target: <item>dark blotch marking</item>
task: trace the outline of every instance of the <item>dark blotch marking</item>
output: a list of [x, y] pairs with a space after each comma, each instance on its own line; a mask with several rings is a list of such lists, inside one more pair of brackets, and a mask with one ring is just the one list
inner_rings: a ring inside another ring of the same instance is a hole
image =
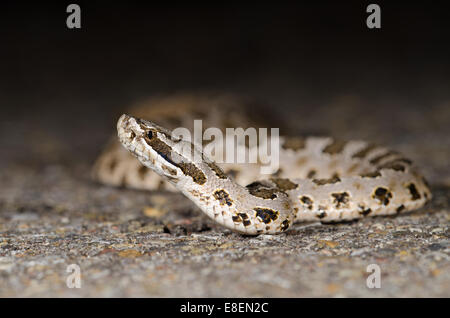
[[193, 180], [196, 183], [201, 185], [205, 183], [206, 181], [206, 177], [204, 173], [197, 167], [194, 164], [190, 163], [178, 163], [180, 164], [176, 164], [183, 172], [186, 175], [190, 176]]
[[405, 166], [400, 163], [393, 161], [394, 162], [389, 162], [379, 166], [379, 169], [389, 169], [397, 171], [405, 171]]
[[242, 218], [240, 216], [234, 215], [236, 216], [232, 216], [232, 218], [233, 222], [238, 223], [242, 222]]
[[313, 201], [310, 197], [306, 196], [302, 196], [301, 198], [300, 196], [300, 200], [305, 206], [306, 204], [307, 208], [311, 210], [313, 207]]
[[306, 177], [310, 179], [312, 179], [317, 173], [316, 171], [312, 169], [312, 170], [309, 171]]
[[399, 159], [395, 159], [395, 161], [400, 162], [407, 163], [405, 164], [412, 165], [413, 161], [412, 163], [412, 160], [405, 158], [397, 158]]
[[214, 163], [212, 162], [208, 162], [207, 164], [215, 173], [219, 178], [223, 179], [227, 179], [227, 175], [223, 172], [223, 170]]
[[373, 178], [380, 177], [381, 175], [381, 173], [377, 171], [374, 172], [372, 172], [359, 175], [363, 178]]
[[298, 186], [298, 184], [294, 183], [288, 179], [282, 178], [272, 178], [271, 181], [275, 183], [278, 188], [282, 191], [292, 190], [297, 188]]
[[283, 149], [290, 149], [296, 151], [304, 148], [305, 146], [305, 142], [304, 138], [298, 137], [286, 137], [284, 142], [282, 146]]
[[405, 171], [405, 164], [411, 165], [412, 163], [412, 161], [408, 159], [403, 158], [399, 158], [385, 163], [379, 166], [379, 169], [391, 169], [397, 171]]
[[340, 178], [339, 173], [335, 172], [335, 174], [334, 172], [331, 178], [334, 179], [339, 179]]
[[410, 192], [412, 200], [417, 200], [421, 198], [421, 196], [419, 192], [418, 192], [416, 187], [415, 184], [411, 183], [407, 186], [407, 187]]
[[192, 177], [193, 181], [201, 185], [206, 182], [206, 177], [203, 172], [192, 163], [175, 163], [171, 158], [172, 148], [161, 140], [157, 138], [157, 130], [151, 130], [145, 135], [145, 140], [149, 146], [153, 148], [157, 153], [167, 161], [173, 165], [178, 167], [182, 170], [185, 175]]
[[368, 209], [364, 206], [362, 205], [357, 206], [359, 207], [359, 214], [363, 215], [361, 216], [366, 216], [370, 214], [371, 211], [372, 213], [372, 209], [368, 208]]
[[392, 194], [387, 188], [379, 187], [374, 191], [373, 198], [379, 200], [381, 204], [386, 205], [388, 205], [391, 198], [392, 198]]
[[322, 206], [319, 206], [319, 210], [317, 214], [316, 215], [317, 218], [321, 219], [326, 217], [327, 215], [326, 210], [325, 212], [326, 208]]
[[339, 177], [335, 176], [331, 177], [333, 178], [325, 179], [314, 179], [311, 181], [318, 185], [320, 185], [331, 184], [336, 183], [341, 181]]
[[158, 132], [151, 130], [150, 131], [149, 130], [144, 138], [144, 139], [148, 145], [167, 161], [174, 165], [177, 165], [172, 161], [171, 157], [171, 154], [172, 148], [168, 145], [156, 137]]
[[239, 213], [239, 216], [244, 220], [250, 219], [249, 218], [249, 216], [245, 213]]
[[324, 153], [333, 154], [337, 154], [342, 152], [344, 148], [347, 143], [347, 141], [335, 140], [333, 140], [330, 144], [326, 146], [323, 150]]
[[256, 181], [246, 186], [246, 187], [251, 195], [259, 197], [265, 199], [274, 199], [278, 197], [274, 194], [280, 191], [276, 188], [269, 188], [269, 186], [265, 185], [262, 183], [258, 181]]
[[346, 192], [343, 192], [339, 193], [333, 193], [331, 194], [334, 199], [334, 201], [333, 201], [336, 207], [336, 208], [340, 208], [342, 206], [346, 206], [349, 201], [350, 195]]
[[351, 157], [353, 158], [357, 158], [362, 159], [366, 157], [368, 153], [375, 149], [377, 146], [374, 144], [369, 144], [361, 150], [356, 153]]
[[277, 219], [279, 215], [279, 212], [271, 209], [265, 208], [254, 208], [254, 209], [256, 212], [256, 216], [260, 218], [264, 223], [268, 224]]
[[281, 231], [285, 231], [289, 228], [290, 224], [290, 221], [288, 220], [284, 220], [281, 224]]
[[393, 151], [389, 151], [372, 159], [370, 161], [371, 164], [375, 164], [379, 163], [382, 159], [386, 158], [392, 155], [398, 154], [398, 153]]
[[233, 204], [233, 200], [229, 197], [229, 195], [225, 190], [221, 189], [222, 190], [216, 190], [213, 195], [215, 199], [219, 201], [221, 205], [226, 205], [230, 206]]
[[405, 208], [405, 207], [403, 204], [399, 206], [396, 210], [397, 214], [398, 213], [402, 212]]

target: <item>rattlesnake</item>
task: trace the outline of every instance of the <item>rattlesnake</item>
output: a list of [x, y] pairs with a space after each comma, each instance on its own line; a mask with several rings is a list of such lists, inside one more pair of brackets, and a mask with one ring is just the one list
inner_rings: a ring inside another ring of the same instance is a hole
[[[363, 141], [342, 141], [327, 137], [279, 137], [280, 146], [279, 150], [280, 170], [265, 180], [257, 181], [259, 164], [217, 164], [202, 153], [201, 145], [188, 142], [172, 135], [171, 131], [150, 121], [123, 114], [117, 122], [117, 130], [120, 143], [113, 141], [98, 159], [93, 170], [95, 178], [104, 183], [151, 190], [158, 188], [180, 191], [197, 205], [204, 213], [217, 222], [235, 231], [251, 235], [264, 233], [273, 234], [286, 231], [294, 221], [320, 221], [324, 223], [356, 219], [368, 216], [390, 215], [419, 208], [431, 199], [431, 193], [425, 180], [416, 170], [410, 161], [397, 152]], [[244, 126], [247, 119], [242, 102], [229, 96], [209, 97], [182, 96], [153, 101], [145, 106], [134, 110], [134, 115], [167, 124], [173, 128], [183, 122], [188, 123], [197, 117], [205, 118], [211, 126], [225, 127], [232, 122]], [[199, 154], [200, 161], [193, 161], [192, 153]], [[218, 123], [226, 118], [226, 123]]]

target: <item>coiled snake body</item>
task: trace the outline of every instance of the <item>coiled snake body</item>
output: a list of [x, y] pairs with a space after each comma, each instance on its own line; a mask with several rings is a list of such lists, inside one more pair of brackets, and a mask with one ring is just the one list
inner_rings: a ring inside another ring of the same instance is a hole
[[[218, 165], [210, 158], [205, 157], [198, 146], [173, 136], [170, 131], [151, 122], [122, 114], [117, 124], [118, 136], [121, 144], [140, 161], [140, 165], [116, 145], [105, 152], [96, 164], [95, 173], [97, 179], [110, 184], [123, 184], [134, 187], [151, 189], [156, 187], [156, 183], [144, 182], [149, 176], [145, 166], [172, 184], [213, 220], [235, 231], [252, 235], [264, 233], [273, 234], [286, 231], [294, 221], [311, 221], [332, 222], [355, 219], [370, 216], [395, 214], [419, 208], [432, 197], [424, 178], [416, 172], [410, 161], [397, 152], [362, 141], [351, 141], [345, 142], [323, 137], [294, 138], [280, 137], [280, 170], [269, 178], [261, 181], [250, 180], [257, 176], [257, 165], [250, 166], [240, 165]], [[193, 157], [203, 159], [193, 162]], [[199, 156], [191, 156], [195, 151]], [[151, 179], [157, 178], [152, 174]]]

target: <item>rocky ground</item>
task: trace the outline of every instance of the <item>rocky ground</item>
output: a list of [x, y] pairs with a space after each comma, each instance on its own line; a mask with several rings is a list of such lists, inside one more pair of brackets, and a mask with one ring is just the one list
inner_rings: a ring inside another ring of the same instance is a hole
[[[369, 101], [350, 96], [342, 96], [321, 107], [314, 105], [290, 107], [281, 112], [291, 119], [290, 126], [293, 132], [327, 132], [341, 137], [371, 139], [401, 150], [416, 162], [430, 182], [434, 196], [430, 204], [418, 211], [394, 217], [369, 218], [356, 222], [332, 225], [298, 224], [285, 234], [250, 237], [236, 234], [217, 226], [205, 217], [181, 194], [162, 192], [152, 193], [109, 187], [94, 183], [89, 178], [89, 169], [96, 155], [112, 130], [115, 114], [96, 113], [94, 118], [75, 125], [66, 120], [72, 115], [47, 113], [48, 118], [36, 123], [32, 117], [17, 117], [2, 121], [0, 139], [3, 151], [0, 165], [0, 296], [5, 297], [72, 297], [153, 296], [176, 297], [268, 297], [341, 296], [370, 297], [412, 297], [450, 296], [449, 226], [450, 183], [449, 154], [450, 118], [449, 103], [433, 102], [424, 113], [423, 107], [402, 106], [401, 101]], [[366, 283], [369, 264], [377, 264], [381, 271], [381, 288], [369, 289]], [[68, 288], [66, 281], [70, 274], [67, 269], [70, 264], [78, 265], [81, 272], [81, 288]], [[96, 118], [104, 118], [100, 124], [94, 124]]]

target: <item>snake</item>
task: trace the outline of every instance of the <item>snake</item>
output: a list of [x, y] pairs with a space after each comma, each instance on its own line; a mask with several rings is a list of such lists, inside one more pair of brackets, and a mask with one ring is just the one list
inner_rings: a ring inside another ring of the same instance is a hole
[[[320, 221], [322, 224], [354, 220], [370, 216], [395, 215], [420, 208], [433, 198], [428, 183], [409, 159], [397, 151], [369, 142], [358, 140], [342, 140], [330, 137], [307, 136], [278, 136], [279, 152], [279, 170], [263, 179], [258, 179], [259, 164], [218, 164], [198, 143], [181, 138], [168, 129], [150, 120], [123, 113], [117, 122], [117, 137], [97, 161], [94, 170], [95, 178], [104, 183], [150, 190], [158, 188], [181, 192], [212, 220], [235, 232], [251, 235], [284, 233], [296, 222]], [[210, 115], [217, 107], [211, 107], [207, 111]], [[181, 116], [168, 110], [171, 116]], [[194, 109], [196, 99], [192, 101]]]

